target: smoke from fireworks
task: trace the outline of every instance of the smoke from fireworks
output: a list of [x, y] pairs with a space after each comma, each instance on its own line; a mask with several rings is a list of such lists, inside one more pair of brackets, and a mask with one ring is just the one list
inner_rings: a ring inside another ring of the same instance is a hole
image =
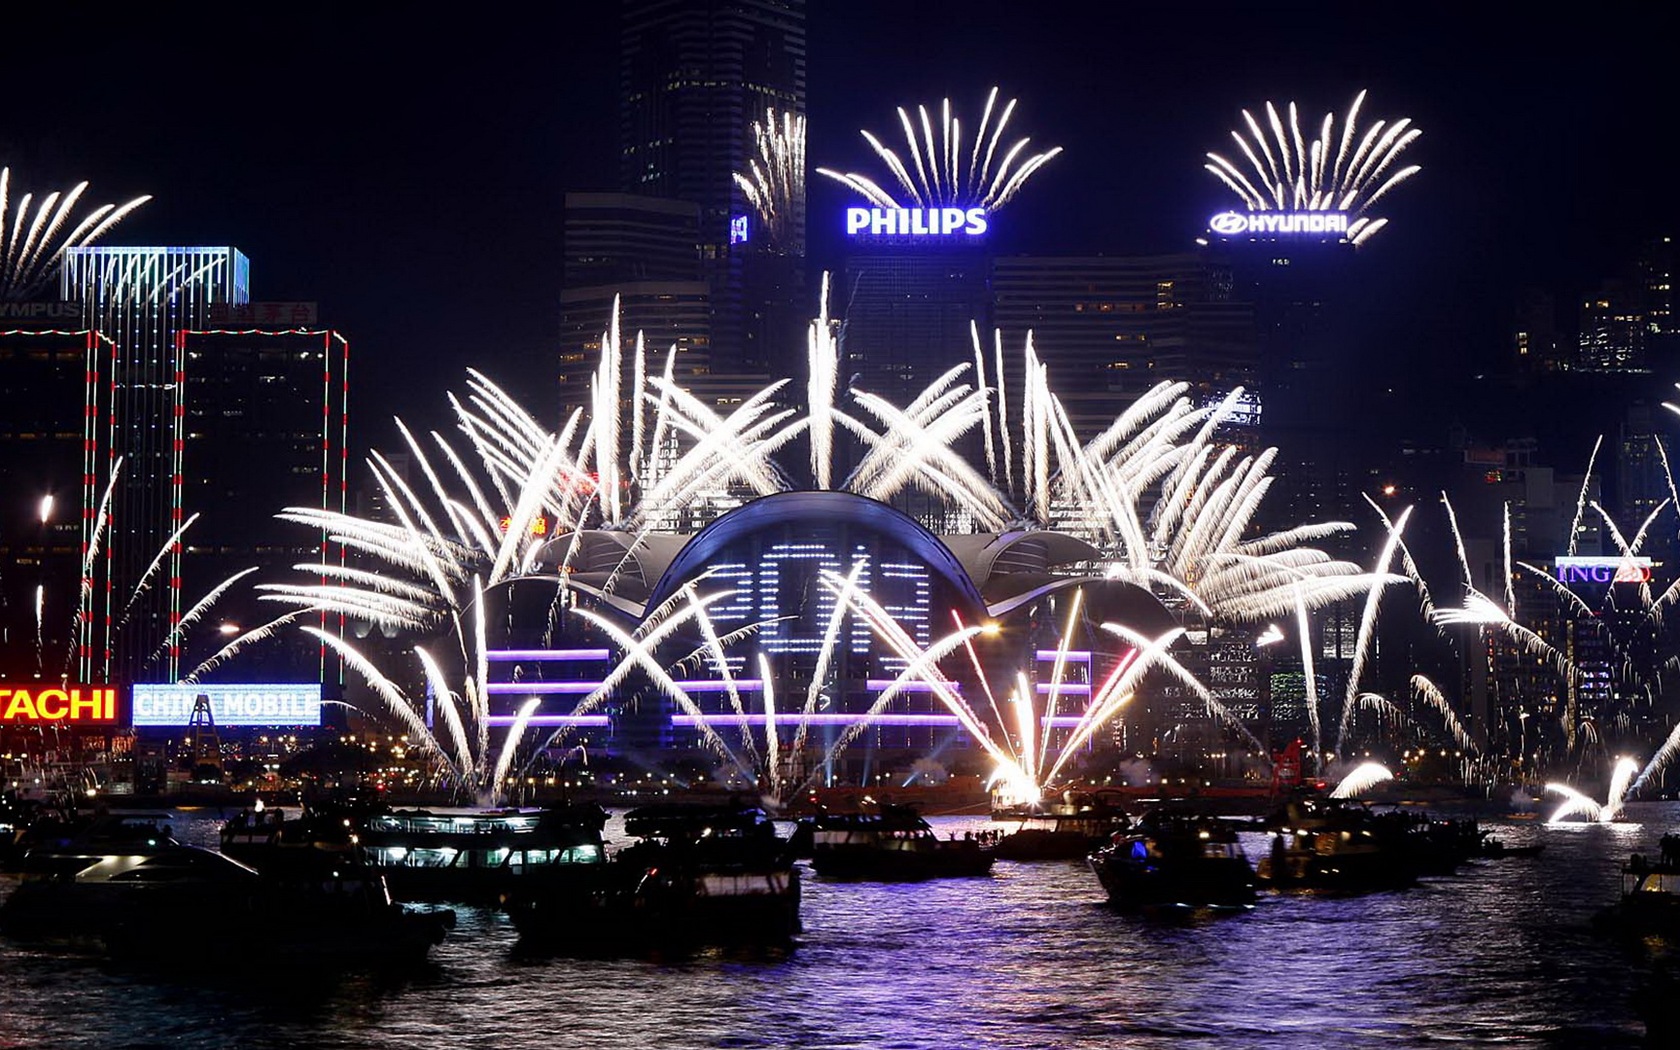
[[1334, 113], [1324, 115], [1317, 137], [1309, 140], [1303, 134], [1296, 103], [1288, 103], [1286, 120], [1269, 100], [1264, 106], [1265, 126], [1247, 109], [1242, 113], [1247, 135], [1240, 129], [1231, 134], [1247, 166], [1210, 151], [1205, 168], [1238, 194], [1251, 211], [1292, 210], [1346, 212], [1350, 218], [1347, 238], [1357, 246], [1384, 226], [1388, 220], [1365, 215], [1369, 208], [1394, 187], [1421, 169], [1416, 165], [1395, 169], [1396, 158], [1422, 133], [1406, 118], [1376, 122], [1359, 134], [1358, 117], [1367, 92], [1361, 90], [1342, 119], [1339, 133]]
[[819, 168], [817, 172], [846, 185], [875, 205], [888, 208], [911, 207], [978, 207], [994, 211], [1008, 202], [1038, 169], [1062, 151], [1059, 146], [1037, 154], [1027, 154], [1031, 138], [1022, 138], [1001, 150], [1004, 132], [1017, 102], [1012, 98], [997, 112], [999, 88], [992, 88], [970, 147], [966, 145], [961, 121], [953, 114], [949, 98], [941, 102], [937, 126], [926, 106], [917, 106], [915, 118], [901, 106], [897, 111], [904, 135], [907, 161], [868, 130], [860, 132], [898, 183], [891, 191], [865, 175]]

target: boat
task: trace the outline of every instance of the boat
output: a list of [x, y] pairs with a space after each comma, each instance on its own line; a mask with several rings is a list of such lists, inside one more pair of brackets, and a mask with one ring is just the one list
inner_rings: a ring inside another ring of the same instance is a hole
[[1260, 884], [1274, 888], [1350, 893], [1400, 888], [1414, 884], [1423, 870], [1433, 864], [1433, 847], [1417, 833], [1417, 825], [1408, 819], [1393, 819], [1375, 814], [1356, 802], [1333, 799], [1320, 795], [1304, 794], [1293, 797], [1264, 824], [1273, 834], [1269, 853], [1260, 859], [1255, 870]]
[[918, 812], [906, 806], [882, 803], [872, 810], [846, 813], [825, 813], [802, 819], [795, 835], [802, 850], [808, 849], [812, 868], [820, 875], [833, 878], [884, 881], [914, 881], [951, 877], [975, 877], [990, 874], [995, 856], [993, 849], [970, 837], [941, 840]]
[[1154, 812], [1145, 815], [1135, 828], [1114, 834], [1110, 843], [1090, 855], [1087, 861], [1114, 906], [1126, 909], [1183, 911], [1192, 910], [1244, 910], [1253, 906], [1256, 898], [1256, 874], [1242, 847], [1235, 826], [1221, 819], [1197, 815]]
[[1002, 833], [991, 850], [997, 859], [1015, 861], [1082, 860], [1109, 842], [1114, 833], [1131, 828], [1131, 818], [1122, 810], [1102, 798], [1071, 796], [1056, 804], [1014, 808], [993, 813], [995, 823], [1016, 822], [1015, 830]]
[[625, 828], [637, 840], [604, 863], [538, 866], [516, 876], [504, 896], [505, 907], [526, 946], [612, 952], [719, 945], [790, 946], [799, 930], [800, 881], [786, 841], [778, 837], [768, 817], [756, 807], [664, 805], [638, 808], [625, 815]]
[[16, 939], [97, 950], [126, 961], [222, 965], [231, 954], [256, 966], [416, 961], [424, 956], [455, 924], [453, 911], [413, 911], [391, 901], [381, 877], [355, 871], [330, 872], [303, 885], [274, 880], [223, 854], [175, 841], [163, 814], [133, 813], [101, 818], [64, 844], [33, 848], [24, 860], [22, 881], [0, 907], [0, 933]]
[[322, 868], [363, 865], [358, 846], [362, 825], [372, 814], [380, 811], [357, 803], [335, 800], [322, 803], [306, 803], [296, 815], [280, 807], [255, 808], [238, 813], [224, 824], [219, 833], [221, 852], [265, 874], [277, 875], [310, 874]]
[[385, 876], [393, 896], [400, 900], [461, 902], [494, 904], [500, 901], [512, 878], [526, 870], [549, 865], [570, 865], [600, 861], [606, 853], [601, 833], [608, 815], [596, 804], [570, 804], [540, 808], [391, 810], [372, 814], [361, 823], [357, 838], [362, 861]]
[[1608, 935], [1634, 943], [1657, 939], [1672, 945], [1680, 943], [1680, 859], [1669, 850], [1654, 861], [1640, 854], [1633, 854], [1621, 870], [1621, 894], [1617, 903], [1598, 912], [1593, 918], [1594, 926]]

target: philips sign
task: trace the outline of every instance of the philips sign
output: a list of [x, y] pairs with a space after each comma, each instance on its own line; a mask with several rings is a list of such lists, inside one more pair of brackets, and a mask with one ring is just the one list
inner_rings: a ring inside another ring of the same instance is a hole
[[1563, 583], [1649, 583], [1652, 578], [1652, 560], [1647, 557], [1607, 557], [1569, 556], [1555, 558], [1555, 571], [1557, 579]]
[[138, 684], [132, 687], [134, 727], [177, 727], [189, 724], [196, 699], [201, 694], [209, 697], [211, 715], [217, 726], [271, 726], [320, 725], [322, 709], [320, 685], [215, 684], [211, 685], [172, 684]]
[[977, 236], [987, 233], [988, 215], [984, 208], [911, 208], [851, 207], [846, 210], [846, 225], [848, 236], [909, 237]]
[[1350, 218], [1343, 212], [1318, 211], [1300, 212], [1243, 212], [1227, 211], [1214, 215], [1208, 225], [1213, 233], [1227, 237], [1266, 235], [1304, 235], [1347, 234]]

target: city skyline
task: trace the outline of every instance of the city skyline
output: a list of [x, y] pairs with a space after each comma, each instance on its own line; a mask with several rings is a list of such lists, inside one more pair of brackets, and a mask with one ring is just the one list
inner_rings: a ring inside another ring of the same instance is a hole
[[[1183, 250], [1232, 195], [1202, 168], [1206, 152], [1228, 149], [1242, 110], [1297, 101], [1307, 115], [1340, 110], [1367, 89], [1366, 115], [1410, 116], [1423, 133], [1406, 157], [1424, 170], [1383, 203], [1392, 224], [1358, 258], [1372, 285], [1384, 290], [1362, 309], [1356, 354], [1376, 367], [1444, 380], [1499, 364], [1518, 291], [1540, 286], [1566, 301], [1632, 258], [1643, 238], [1673, 231], [1675, 207], [1638, 151], [1674, 93], [1659, 74], [1653, 35], [1527, 19], [1520, 34], [1455, 22], [1449, 35], [1421, 15], [1324, 17], [1307, 7], [1256, 20], [1224, 4], [1179, 14], [1024, 17], [1002, 5], [926, 7], [914, 32], [879, 32], [885, 20], [855, 6], [810, 9], [809, 163], [855, 170], [869, 163], [858, 128], [883, 129], [895, 108], [949, 98], [967, 108], [994, 83], [1021, 101], [1035, 145], [1066, 147], [992, 231], [994, 251], [1138, 254]], [[22, 189], [89, 179], [107, 198], [154, 194], [109, 243], [234, 243], [253, 260], [256, 299], [314, 299], [357, 342], [357, 378], [373, 391], [364, 440], [378, 442], [389, 416], [431, 412], [435, 390], [475, 364], [511, 384], [550, 383], [559, 346], [560, 218], [565, 192], [612, 189], [615, 181], [617, 5], [554, 14], [553, 32], [380, 20], [367, 16], [218, 16], [218, 26], [251, 45], [243, 83], [197, 97], [188, 118], [143, 97], [112, 94], [113, 75], [58, 79], [54, 106], [19, 113], [0, 133], [0, 147]], [[184, 12], [163, 19], [127, 13], [92, 45], [95, 70], [105, 49], [189, 60], [207, 31]], [[837, 266], [845, 188], [813, 181], [808, 216], [811, 265]], [[267, 40], [332, 40], [329, 51], [267, 45]], [[49, 57], [25, 57], [24, 73], [52, 79]]]

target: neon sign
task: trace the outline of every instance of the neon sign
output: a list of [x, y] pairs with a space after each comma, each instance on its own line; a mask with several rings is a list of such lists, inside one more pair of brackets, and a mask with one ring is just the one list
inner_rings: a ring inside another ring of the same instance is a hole
[[989, 222], [986, 209], [975, 207], [966, 209], [953, 207], [926, 208], [848, 207], [846, 211], [846, 229], [849, 236], [899, 237], [950, 236], [954, 235], [977, 236], [987, 233]]
[[135, 684], [133, 688], [133, 726], [138, 727], [169, 727], [189, 725], [197, 697], [203, 695], [209, 698], [211, 716], [217, 726], [320, 725], [322, 711], [321, 688], [319, 684]]
[[[533, 536], [544, 536], [548, 534], [549, 528], [549, 521], [545, 516], [537, 515], [531, 518], [528, 525], [528, 533]], [[508, 530], [512, 521], [512, 517], [503, 515], [499, 520], [499, 530], [505, 534]]]
[[749, 220], [747, 215], [731, 216], [729, 227], [729, 241], [731, 245], [745, 243], [749, 240]]
[[1652, 578], [1652, 560], [1647, 557], [1560, 556], [1555, 559], [1555, 571], [1557, 579], [1564, 583], [1649, 583]]
[[1347, 234], [1350, 218], [1346, 213], [1329, 211], [1287, 212], [1268, 211], [1248, 212], [1225, 211], [1214, 215], [1208, 223], [1212, 233], [1227, 237], [1260, 235], [1325, 234]]
[[0, 685], [0, 722], [28, 722], [112, 723], [116, 721], [116, 688], [109, 686], [43, 686], [38, 685]]

